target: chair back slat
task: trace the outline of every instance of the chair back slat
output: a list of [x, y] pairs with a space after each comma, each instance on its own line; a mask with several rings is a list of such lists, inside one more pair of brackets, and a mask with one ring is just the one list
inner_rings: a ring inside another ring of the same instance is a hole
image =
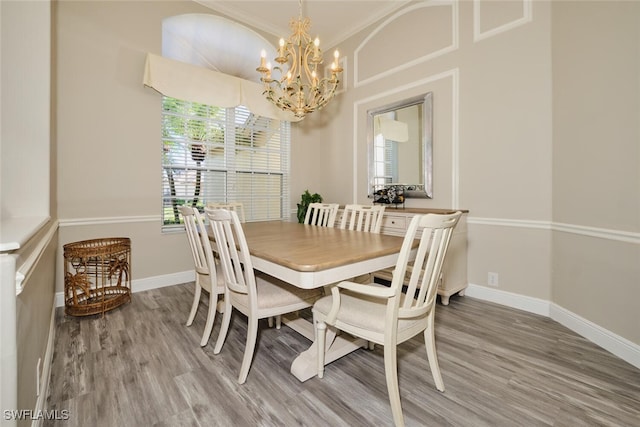
[[248, 247], [241, 223], [236, 212], [230, 210], [215, 208], [206, 208], [205, 211], [208, 218], [210, 227], [215, 240], [217, 249], [219, 256], [227, 287], [232, 291], [249, 295], [250, 302], [254, 301], [256, 295], [255, 288], [255, 278], [254, 274], [249, 274], [253, 269]]
[[334, 226], [339, 206], [338, 204], [328, 203], [310, 203], [306, 212], [304, 223], [305, 224], [328, 227], [332, 227]]
[[185, 228], [194, 262], [196, 272], [199, 274], [207, 274], [211, 276], [215, 276], [215, 265], [210, 243], [206, 233], [206, 229], [203, 218], [197, 208], [186, 206], [179, 206], [179, 210], [183, 218]]
[[380, 233], [385, 207], [384, 205], [373, 205], [375, 206], [353, 204], [349, 204], [345, 206], [340, 225], [340, 229], [346, 229], [364, 231], [375, 233]]
[[[414, 240], [421, 229], [422, 231], [416, 255], [410, 268], [410, 273], [406, 291], [406, 296], [400, 308], [398, 317], [402, 318], [411, 317], [430, 309], [437, 297], [437, 290], [441, 276], [442, 268], [454, 228], [461, 215], [461, 211], [453, 214], [430, 214], [414, 216], [405, 235], [405, 242]], [[408, 269], [410, 246], [404, 245], [396, 269], [391, 286], [400, 291], [403, 285], [405, 274]]]
[[219, 202], [210, 202], [206, 204], [206, 208], [215, 209], [225, 209], [235, 211], [237, 214], [241, 223], [245, 223], [246, 221], [244, 207], [243, 203], [239, 202], [229, 202], [225, 203]]

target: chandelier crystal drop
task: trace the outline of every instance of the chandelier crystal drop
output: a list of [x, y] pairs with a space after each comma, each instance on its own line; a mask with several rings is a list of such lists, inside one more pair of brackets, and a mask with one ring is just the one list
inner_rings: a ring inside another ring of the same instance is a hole
[[323, 62], [319, 39], [312, 40], [309, 34], [311, 23], [310, 18], [302, 16], [302, 0], [299, 4], [300, 12], [299, 17], [290, 19], [291, 36], [286, 40], [281, 38], [279, 42], [278, 55], [275, 59], [277, 65], [272, 68], [266, 57], [266, 51], [262, 49], [260, 65], [256, 70], [262, 74], [261, 80], [264, 84], [264, 94], [268, 100], [284, 111], [291, 111], [297, 118], [304, 118], [307, 114], [324, 107], [334, 95], [339, 82], [339, 75], [343, 70], [339, 65], [339, 51], [335, 51], [330, 73], [330, 77], [320, 78], [318, 68]]

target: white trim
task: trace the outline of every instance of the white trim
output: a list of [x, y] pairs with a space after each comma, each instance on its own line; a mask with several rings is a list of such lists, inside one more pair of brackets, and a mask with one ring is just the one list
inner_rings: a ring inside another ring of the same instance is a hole
[[640, 244], [640, 233], [619, 230], [585, 226], [571, 224], [532, 220], [520, 220], [497, 218], [467, 217], [467, 224], [497, 226], [542, 229], [575, 234], [584, 236], [593, 237], [635, 244]]
[[24, 289], [23, 283], [26, 282], [31, 275], [34, 267], [39, 261], [58, 229], [58, 221], [54, 221], [49, 225], [49, 229], [43, 238], [39, 240], [37, 245], [27, 258], [17, 270], [15, 275], [16, 295], [19, 295]]
[[577, 234], [587, 236], [619, 241], [631, 243], [640, 244], [640, 233], [636, 232], [631, 232], [619, 230], [601, 228], [562, 223], [554, 223], [552, 225], [553, 230], [556, 231]]
[[[55, 299], [52, 308], [49, 332], [44, 358], [42, 365], [42, 372], [39, 379], [41, 385], [40, 392], [37, 398], [35, 409], [36, 414], [41, 413], [47, 409], [47, 400], [51, 374], [52, 361], [55, 348], [54, 343], [55, 342], [56, 310]], [[42, 425], [43, 419], [42, 417], [37, 417], [32, 422], [31, 427], [38, 427]]]
[[22, 217], [6, 218], [0, 219], [0, 252], [7, 252], [19, 249], [32, 237], [50, 220], [51, 216], [34, 216], [30, 217]]
[[523, 4], [523, 14], [522, 18], [517, 19], [508, 23], [501, 25], [485, 32], [481, 32], [480, 27], [480, 4], [481, 0], [473, 0], [473, 13], [474, 43], [510, 30], [530, 22], [532, 21], [532, 0], [521, 0]]
[[596, 324], [575, 314], [568, 310], [556, 304], [551, 304], [551, 309], [550, 318], [575, 332], [638, 368], [640, 368], [640, 346], [603, 328]]
[[496, 303], [502, 305], [540, 315], [547, 317], [550, 315], [550, 305], [549, 301], [544, 300], [537, 298], [522, 295], [508, 292], [493, 288], [471, 284], [465, 289], [465, 295], [475, 298]]
[[[353, 119], [353, 169], [354, 173], [353, 178], [353, 192], [354, 204], [358, 194], [357, 177], [358, 165], [357, 161], [358, 145], [358, 121], [359, 117], [358, 112], [360, 106], [370, 102], [436, 81], [448, 78], [452, 78], [452, 91], [451, 100], [453, 105], [452, 110], [452, 162], [453, 166], [452, 175], [452, 204], [454, 208], [459, 205], [459, 158], [455, 158], [459, 155], [459, 97], [459, 69], [455, 68], [425, 78], [421, 80], [411, 82], [354, 102]], [[367, 195], [370, 191], [367, 187]]]
[[[586, 338], [640, 369], [640, 346], [633, 343], [553, 303], [537, 298], [517, 294], [473, 284], [469, 284], [465, 291], [467, 296], [548, 317]], [[134, 292], [138, 292], [190, 282], [194, 280], [193, 270], [165, 275], [152, 277], [133, 281], [132, 288]], [[59, 291], [56, 295], [56, 307], [64, 307], [64, 298], [63, 293]], [[45, 366], [50, 366], [49, 354], [49, 343], [48, 345]], [[48, 372], [46, 378], [43, 371], [43, 378], [48, 386]]]
[[60, 227], [75, 226], [100, 225], [122, 223], [154, 222], [158, 222], [159, 225], [161, 221], [161, 215], [151, 215], [149, 216], [129, 216], [107, 217], [85, 218], [59, 219], [59, 223]]
[[[468, 216], [467, 224], [526, 228], [550, 230], [631, 243], [640, 244], [640, 233], [627, 231], [537, 220], [524, 220], [501, 218], [487, 218]], [[358, 134], [357, 130], [358, 108], [361, 104], [423, 84], [447, 77], [453, 77], [453, 96], [457, 96], [458, 82], [458, 70], [454, 69], [444, 73], [367, 98], [354, 103], [354, 112], [353, 161], [354, 171], [357, 171]], [[160, 222], [160, 215], [153, 216], [131, 216], [73, 219], [62, 219], [58, 221], [58, 227], [114, 224], [121, 223]], [[455, 98], [454, 103], [454, 111], [452, 147], [453, 163], [452, 189], [453, 209], [457, 208], [459, 204], [459, 139], [457, 130], [458, 116], [458, 104]], [[356, 175], [354, 175], [354, 182], [353, 193], [355, 198], [358, 193]], [[49, 234], [47, 235], [49, 239], [53, 236]], [[292, 208], [291, 212], [296, 213]]]
[[587, 339], [597, 345], [636, 367], [640, 369], [640, 346], [601, 327], [596, 324], [573, 313], [554, 303], [536, 298], [520, 295], [478, 285], [470, 284], [464, 293], [470, 297], [492, 302], [543, 316], [548, 317]]
[[452, 85], [452, 119], [453, 123], [452, 130], [452, 169], [451, 186], [452, 209], [460, 209], [460, 186], [459, 182], [460, 170], [459, 127], [459, 73], [459, 69], [457, 68], [452, 70], [453, 74]]
[[497, 218], [467, 217], [467, 223], [471, 224], [495, 226], [516, 227], [526, 228], [545, 229], [550, 230], [552, 227], [550, 221], [524, 220]]
[[[133, 280], [131, 285], [133, 293], [141, 292], [149, 290], [191, 282], [195, 280], [195, 274], [193, 270], [185, 271], [158, 276], [154, 276], [141, 279]], [[57, 292], [55, 296], [56, 298], [55, 303], [56, 307], [64, 307], [64, 292]]]
[[[459, 21], [458, 2], [446, 0], [444, 1], [438, 1], [422, 2], [406, 8], [397, 12], [388, 18], [369, 34], [354, 51], [354, 88], [365, 85], [413, 66], [430, 60], [458, 49], [459, 45], [458, 29]], [[359, 80], [358, 69], [358, 65], [359, 53], [374, 36], [390, 23], [406, 13], [412, 12], [417, 9], [435, 6], [448, 6], [452, 7], [451, 16], [452, 44], [437, 51], [436, 51], [402, 64], [362, 80]]]

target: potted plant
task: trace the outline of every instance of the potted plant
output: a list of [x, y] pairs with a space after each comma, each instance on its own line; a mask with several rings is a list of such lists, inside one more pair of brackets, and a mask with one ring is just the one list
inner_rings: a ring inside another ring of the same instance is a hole
[[304, 190], [306, 191], [301, 195], [301, 201], [297, 205], [297, 217], [299, 223], [304, 223], [305, 216], [310, 203], [319, 203], [323, 201], [322, 197], [319, 193], [310, 194], [309, 190]]

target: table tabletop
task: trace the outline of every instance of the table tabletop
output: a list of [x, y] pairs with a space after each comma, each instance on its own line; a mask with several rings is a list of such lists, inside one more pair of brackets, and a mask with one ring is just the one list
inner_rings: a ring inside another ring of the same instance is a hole
[[367, 232], [348, 230], [330, 227], [322, 227], [282, 221], [244, 222], [243, 228], [251, 255], [279, 264], [297, 271], [306, 272], [325, 270], [391, 254], [397, 254], [400, 250], [403, 239], [399, 237]]
[[242, 227], [247, 241], [254, 268], [299, 287], [304, 288], [314, 288], [349, 279], [359, 275], [369, 273], [389, 267], [395, 266], [403, 241], [402, 237], [367, 232], [315, 226], [283, 221], [243, 222]]

